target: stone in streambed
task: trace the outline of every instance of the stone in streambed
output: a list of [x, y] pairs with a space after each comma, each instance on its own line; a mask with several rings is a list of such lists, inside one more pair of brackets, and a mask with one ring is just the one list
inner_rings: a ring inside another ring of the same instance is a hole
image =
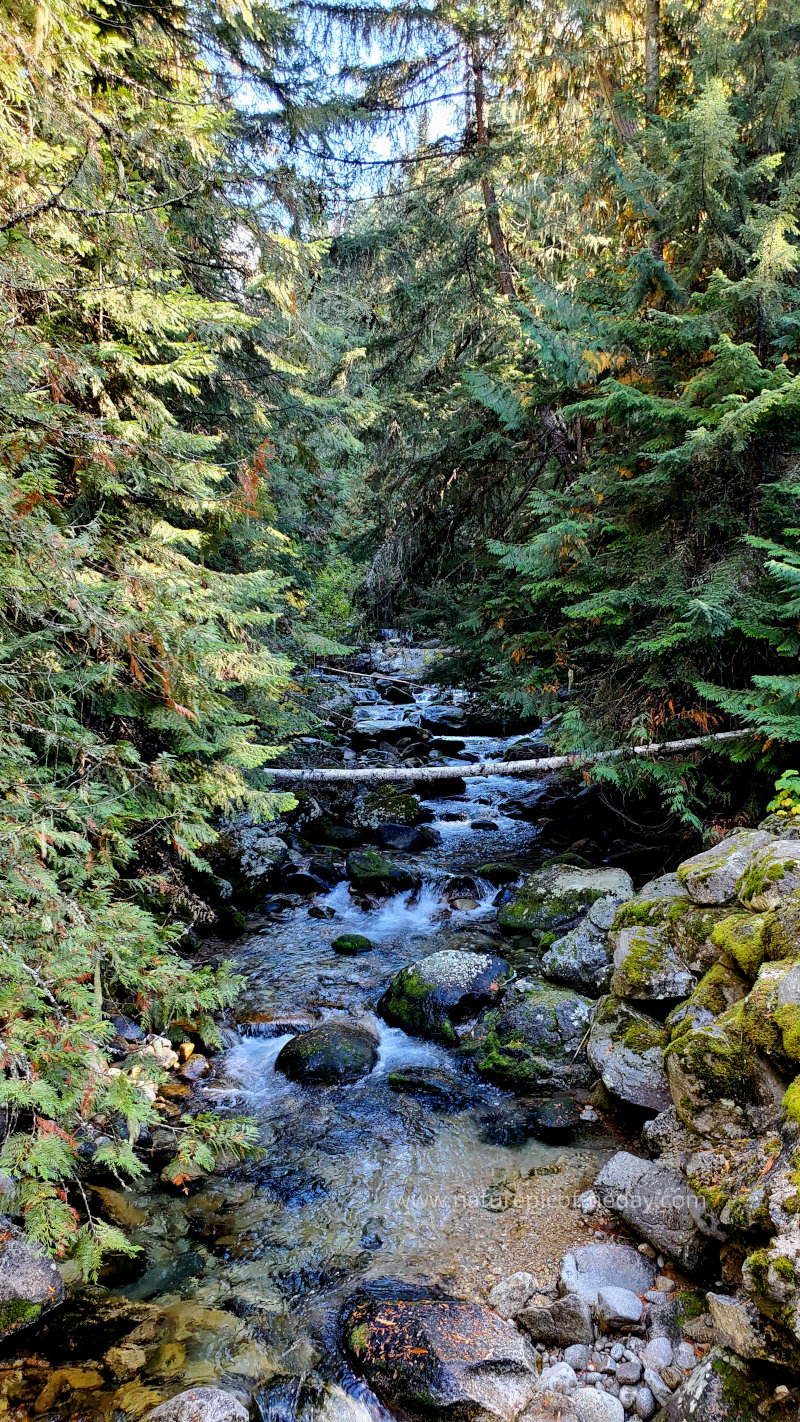
[[661, 1024], [610, 994], [600, 1000], [595, 1007], [587, 1048], [588, 1061], [601, 1078], [604, 1086], [620, 1099], [642, 1108], [659, 1112], [668, 1108], [671, 1104], [669, 1084], [663, 1067], [663, 1053], [669, 1042], [669, 1033]]
[[300, 1377], [282, 1378], [257, 1396], [258, 1416], [268, 1422], [371, 1422], [372, 1415], [365, 1403], [351, 1396], [336, 1384], [324, 1380], [314, 1371]]
[[510, 984], [499, 1006], [486, 1012], [462, 1039], [462, 1051], [470, 1055], [478, 1071], [489, 1080], [513, 1090], [524, 1091], [549, 1086], [559, 1088], [588, 1083], [589, 1077], [582, 1046], [591, 1018], [593, 1003], [575, 993], [532, 978]]
[[378, 827], [376, 832], [378, 841], [382, 849], [409, 852], [426, 847], [426, 843], [421, 833], [416, 827], [399, 824], [385, 823]]
[[[763, 1412], [763, 1405], [774, 1387], [774, 1373], [765, 1372], [756, 1364], [745, 1360], [733, 1352], [723, 1348], [713, 1348], [679, 1388], [665, 1399], [663, 1412], [659, 1414], [660, 1422], [739, 1422], [751, 1422]], [[792, 1413], [784, 1413], [787, 1422]]]
[[208, 1387], [198, 1387], [183, 1391], [157, 1407], [147, 1415], [145, 1422], [248, 1422], [248, 1410], [234, 1395], [218, 1388]]
[[412, 793], [400, 791], [390, 784], [375, 788], [364, 795], [353, 815], [354, 825], [363, 830], [378, 830], [387, 826], [408, 828], [415, 826], [424, 815], [418, 797]]
[[50, 1258], [42, 1250], [26, 1241], [22, 1234], [6, 1216], [0, 1216], [0, 1233], [4, 1237], [0, 1241], [0, 1337], [4, 1337], [32, 1323], [47, 1311], [63, 1302], [65, 1291], [61, 1276]]
[[654, 1265], [637, 1250], [627, 1245], [598, 1243], [577, 1247], [562, 1258], [558, 1285], [561, 1295], [576, 1294], [590, 1306], [596, 1303], [599, 1289], [608, 1286], [622, 1287], [636, 1294], [642, 1294], [653, 1287], [656, 1271]]
[[364, 893], [385, 896], [413, 887], [414, 879], [410, 872], [374, 850], [353, 850], [347, 857], [347, 875], [356, 888]]
[[433, 1106], [461, 1108], [469, 1106], [476, 1101], [476, 1092], [447, 1070], [430, 1067], [406, 1067], [390, 1072], [388, 1078], [389, 1088], [395, 1091], [418, 1096]]
[[502, 906], [498, 913], [498, 925], [507, 932], [528, 932], [534, 930], [549, 930], [576, 919], [581, 912], [602, 898], [611, 898], [620, 903], [633, 896], [633, 884], [627, 872], [617, 869], [582, 869], [564, 865], [545, 866], [529, 875], [511, 902]]
[[542, 972], [547, 978], [574, 988], [583, 993], [593, 996], [608, 991], [613, 968], [611, 952], [606, 934], [592, 923], [588, 914], [583, 921], [551, 945], [543, 957], [541, 962]]
[[642, 1159], [626, 1151], [619, 1151], [605, 1164], [594, 1182], [594, 1190], [604, 1205], [622, 1218], [637, 1234], [678, 1263], [690, 1273], [701, 1271], [710, 1263], [713, 1249], [718, 1247], [708, 1235], [713, 1231], [721, 1238], [724, 1234], [705, 1202], [688, 1186], [685, 1175], [667, 1163]]
[[499, 996], [514, 972], [506, 960], [492, 955], [451, 950], [442, 950], [414, 962], [399, 972], [379, 1001], [378, 1010], [385, 1020], [410, 1033], [454, 1044], [457, 1040], [454, 1025], [465, 1021]]
[[513, 1318], [524, 1308], [530, 1298], [537, 1290], [537, 1283], [533, 1275], [523, 1270], [508, 1277], [493, 1288], [488, 1298], [489, 1306], [503, 1318]]
[[347, 1306], [343, 1319], [344, 1343], [352, 1365], [384, 1404], [412, 1419], [457, 1418], [462, 1422], [512, 1422], [533, 1396], [537, 1380], [535, 1352], [514, 1325], [483, 1307], [464, 1300], [419, 1299], [364, 1299]]
[[543, 1140], [557, 1142], [568, 1140], [581, 1123], [581, 1110], [572, 1098], [553, 1098], [539, 1103], [535, 1108], [533, 1114], [533, 1122], [537, 1135]]
[[520, 877], [520, 872], [515, 866], [499, 862], [489, 862], [479, 867], [477, 872], [479, 877], [488, 881], [498, 887], [515, 882]]
[[624, 1422], [625, 1412], [619, 1399], [599, 1388], [583, 1387], [576, 1390], [569, 1400], [580, 1422]]
[[591, 1308], [587, 1300], [575, 1293], [570, 1293], [545, 1305], [524, 1308], [515, 1315], [517, 1322], [535, 1343], [564, 1347], [574, 1343], [593, 1344], [595, 1334]]
[[599, 1325], [604, 1332], [622, 1330], [637, 1325], [642, 1321], [643, 1305], [637, 1294], [628, 1289], [606, 1285], [598, 1289], [595, 1313]]
[[373, 1069], [378, 1057], [378, 1041], [374, 1033], [365, 1027], [338, 1023], [324, 1023], [296, 1036], [282, 1048], [275, 1062], [275, 1068], [291, 1079], [306, 1084], [341, 1084], [351, 1082], [367, 1074]]
[[376, 948], [374, 942], [364, 935], [353, 933], [345, 933], [339, 935], [331, 941], [331, 947], [336, 953], [345, 956], [355, 956], [372, 951]]

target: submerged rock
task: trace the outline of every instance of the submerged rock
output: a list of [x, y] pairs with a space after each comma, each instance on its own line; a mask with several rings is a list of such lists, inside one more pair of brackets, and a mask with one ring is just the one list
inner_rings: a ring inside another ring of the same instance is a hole
[[510, 985], [499, 1007], [485, 1012], [462, 1041], [462, 1050], [471, 1055], [478, 1071], [490, 1080], [513, 1090], [523, 1091], [547, 1085], [583, 1085], [589, 1078], [582, 1043], [590, 1023], [593, 1003], [575, 993], [534, 979], [523, 979]]
[[716, 1246], [709, 1234], [713, 1231], [718, 1237], [721, 1232], [709, 1209], [690, 1187], [682, 1174], [667, 1163], [642, 1159], [625, 1150], [614, 1155], [601, 1170], [594, 1183], [594, 1190], [604, 1205], [622, 1218], [634, 1232], [675, 1261], [689, 1273], [699, 1272], [709, 1263]]
[[560, 864], [545, 867], [529, 875], [511, 902], [502, 906], [498, 913], [498, 924], [507, 932], [525, 932], [533, 930], [546, 930], [571, 923], [585, 909], [601, 899], [611, 899], [621, 903], [633, 895], [633, 885], [629, 875], [622, 869], [586, 869]]
[[353, 1365], [385, 1405], [415, 1420], [440, 1416], [461, 1419], [465, 1422], [512, 1422], [532, 1398], [537, 1380], [535, 1352], [514, 1325], [484, 1307], [467, 1301], [423, 1298], [416, 1300], [370, 1299], [354, 1303], [345, 1312], [343, 1327], [346, 1348]]
[[357, 889], [369, 894], [384, 895], [393, 894], [412, 887], [414, 883], [413, 875], [405, 868], [396, 864], [375, 851], [364, 849], [351, 851], [347, 858], [347, 875]]
[[334, 1022], [319, 1025], [295, 1037], [282, 1048], [275, 1062], [275, 1068], [294, 1081], [311, 1084], [340, 1084], [354, 1081], [370, 1072], [378, 1059], [378, 1040], [372, 1031], [365, 1027]]
[[388, 1084], [392, 1090], [417, 1096], [427, 1100], [431, 1105], [445, 1107], [465, 1107], [474, 1103], [477, 1098], [474, 1090], [470, 1089], [469, 1085], [459, 1080], [454, 1074], [437, 1067], [415, 1067], [400, 1068], [389, 1073]]
[[365, 1404], [347, 1393], [338, 1385], [324, 1380], [314, 1371], [299, 1377], [292, 1377], [279, 1380], [255, 1398], [255, 1409], [262, 1422], [373, 1422], [372, 1415]]
[[588, 1061], [600, 1075], [605, 1087], [621, 1100], [648, 1110], [662, 1111], [671, 1104], [669, 1084], [663, 1066], [663, 1053], [669, 1041], [669, 1034], [662, 1025], [612, 995], [601, 999], [595, 1009], [587, 1049]]
[[0, 1215], [0, 1233], [4, 1237], [0, 1241], [0, 1337], [4, 1337], [34, 1322], [44, 1313], [62, 1303], [65, 1296], [64, 1284], [52, 1260], [43, 1250], [29, 1243], [7, 1217]]
[[436, 952], [409, 965], [398, 973], [379, 1001], [378, 1010], [385, 1020], [411, 1033], [454, 1044], [457, 1040], [454, 1024], [463, 1023], [496, 998], [514, 973], [506, 959], [487, 954], [463, 952], [454, 949]]
[[571, 1097], [548, 1099], [536, 1105], [533, 1111], [533, 1122], [537, 1135], [543, 1140], [557, 1142], [569, 1139], [581, 1123], [581, 1110]]
[[157, 1407], [147, 1415], [145, 1422], [248, 1422], [249, 1414], [244, 1405], [232, 1394], [221, 1389], [212, 1387], [198, 1387], [183, 1391]]

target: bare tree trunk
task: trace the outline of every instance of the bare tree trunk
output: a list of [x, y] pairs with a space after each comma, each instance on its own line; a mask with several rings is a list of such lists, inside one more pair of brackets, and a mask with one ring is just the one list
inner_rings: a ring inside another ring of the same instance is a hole
[[741, 739], [754, 733], [746, 730], [717, 733], [708, 736], [616, 749], [582, 756], [578, 754], [554, 756], [532, 760], [471, 763], [455, 766], [356, 768], [266, 769], [274, 780], [304, 783], [323, 782], [356, 782], [431, 781], [453, 779], [484, 778], [488, 776], [514, 776], [579, 767], [586, 764], [620, 759], [629, 756], [638, 757], [660, 754], [670, 754], [710, 747], [711, 743]]
[[[515, 299], [517, 294], [505, 235], [503, 231], [495, 187], [488, 174], [484, 174], [481, 181], [490, 239], [501, 293], [509, 299]], [[477, 44], [471, 47], [471, 61], [478, 146], [479, 150], [486, 151], [489, 145], [488, 125], [486, 115], [485, 81], [483, 63]]]
[[618, 91], [614, 72], [601, 63], [597, 63], [597, 73], [601, 88], [613, 126], [624, 142], [630, 142], [638, 130], [636, 123], [621, 113], [618, 107], [616, 96]]
[[[660, 74], [661, 24], [660, 0], [645, 0], [645, 94], [648, 124], [658, 114], [660, 102]], [[664, 252], [663, 237], [656, 231], [650, 237], [649, 248], [653, 256], [659, 261], [663, 260]]]
[[649, 119], [658, 114], [660, 98], [660, 0], [645, 0], [645, 91], [646, 105]]

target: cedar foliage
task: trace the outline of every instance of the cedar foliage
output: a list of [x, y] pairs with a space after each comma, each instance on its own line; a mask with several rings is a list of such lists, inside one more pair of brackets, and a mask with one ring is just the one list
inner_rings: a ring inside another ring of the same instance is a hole
[[[467, 17], [480, 34], [492, 107], [489, 149], [477, 144], [468, 83], [461, 143], [455, 152], [421, 141], [399, 179], [334, 244], [337, 278], [370, 296], [360, 334], [386, 417], [373, 453], [372, 484], [382, 494], [381, 528], [366, 589], [380, 617], [445, 628], [463, 646], [458, 672], [485, 676], [526, 712], [560, 713], [561, 750], [677, 736], [731, 724], [753, 726], [760, 734], [747, 751], [781, 762], [785, 743], [800, 740], [797, 676], [798, 366], [798, 18], [787, 1], [667, 13], [660, 28], [660, 86], [647, 85], [644, 8], [550, 4], [521, 12], [496, 0]], [[515, 296], [508, 300], [493, 256], [480, 179], [489, 168], [514, 269]], [[687, 765], [652, 771], [681, 813], [697, 816]], [[443, 5], [433, 9], [449, 25], [453, 13]]]
[[[121, 1233], [92, 1218], [75, 1178], [84, 1121], [99, 1114], [110, 1124], [95, 1161], [124, 1177], [140, 1174], [139, 1131], [157, 1122], [158, 1069], [152, 1058], [121, 1072], [110, 1066], [111, 1011], [127, 1010], [148, 1030], [219, 1040], [213, 1014], [233, 1001], [238, 981], [231, 968], [193, 968], [180, 953], [187, 923], [209, 916], [203, 897], [216, 816], [240, 809], [267, 819], [294, 800], [269, 789], [264, 770], [279, 736], [300, 723], [292, 699], [286, 636], [275, 624], [302, 605], [310, 558], [296, 546], [311, 494], [327, 521], [320, 485], [336, 483], [327, 450], [340, 447], [341, 410], [335, 397], [318, 398], [302, 361], [313, 345], [313, 311], [300, 324], [296, 305], [319, 257], [298, 216], [293, 237], [280, 213], [316, 202], [313, 186], [293, 181], [283, 162], [287, 71], [292, 39], [286, 17], [267, 6], [96, 3], [85, 9], [67, 0], [5, 4], [0, 21], [0, 300], [2, 304], [0, 383], [0, 752], [5, 790], [0, 813], [0, 1042], [0, 1104], [7, 1120], [0, 1167], [17, 1181], [17, 1205], [31, 1237], [94, 1274], [104, 1248], [125, 1248]], [[205, 1115], [176, 1127], [173, 1178], [254, 1149], [252, 1125]], [[237, 74], [266, 102], [265, 114], [232, 105]]]

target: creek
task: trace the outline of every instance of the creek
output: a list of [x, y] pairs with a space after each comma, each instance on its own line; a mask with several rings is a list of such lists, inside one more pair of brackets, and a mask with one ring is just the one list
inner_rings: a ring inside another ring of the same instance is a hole
[[[413, 870], [415, 888], [369, 903], [354, 898], [346, 879], [301, 904], [282, 908], [280, 899], [250, 919], [245, 934], [227, 949], [247, 981], [236, 1015], [240, 1024], [204, 1093], [216, 1109], [255, 1117], [265, 1155], [259, 1162], [212, 1176], [183, 1195], [146, 1181], [121, 1195], [131, 1236], [143, 1250], [121, 1278], [109, 1271], [95, 1288], [80, 1288], [37, 1339], [37, 1358], [20, 1367], [18, 1394], [55, 1418], [135, 1418], [183, 1387], [215, 1383], [251, 1397], [276, 1377], [314, 1369], [358, 1395], [364, 1389], [349, 1372], [338, 1347], [336, 1321], [343, 1302], [361, 1284], [389, 1278], [428, 1286], [481, 1302], [498, 1280], [522, 1268], [548, 1286], [560, 1256], [573, 1243], [592, 1236], [573, 1201], [624, 1139], [619, 1126], [591, 1112], [568, 1144], [550, 1144], [529, 1134], [519, 1100], [477, 1078], [454, 1052], [386, 1025], [376, 1014], [376, 1002], [395, 972], [414, 959], [444, 947], [503, 954], [521, 975], [531, 961], [530, 941], [501, 935], [496, 924], [498, 889], [476, 873], [489, 860], [513, 865], [520, 875], [542, 861], [541, 832], [532, 808], [544, 787], [533, 779], [467, 780], [464, 793], [444, 793], [434, 784], [424, 806], [440, 842], [417, 854], [391, 855]], [[305, 1024], [336, 1019], [371, 1023], [380, 1038], [379, 1058], [371, 1074], [348, 1086], [297, 1086], [274, 1069], [279, 1049]], [[463, 1082], [466, 1101], [439, 1103], [391, 1088], [390, 1072], [405, 1067], [439, 1067]], [[86, 1390], [67, 1383], [48, 1410], [34, 1401], [53, 1368], [87, 1370], [112, 1347], [128, 1356], [116, 1361], [116, 1376]], [[440, 756], [456, 765], [502, 756], [516, 739], [448, 731], [436, 740]], [[357, 708], [361, 719], [417, 722], [427, 706], [447, 699], [441, 691], [419, 687], [406, 707], [367, 699]], [[367, 935], [375, 949], [356, 958], [332, 951], [331, 940], [345, 931]], [[375, 1415], [385, 1415], [371, 1394], [367, 1400]]]

